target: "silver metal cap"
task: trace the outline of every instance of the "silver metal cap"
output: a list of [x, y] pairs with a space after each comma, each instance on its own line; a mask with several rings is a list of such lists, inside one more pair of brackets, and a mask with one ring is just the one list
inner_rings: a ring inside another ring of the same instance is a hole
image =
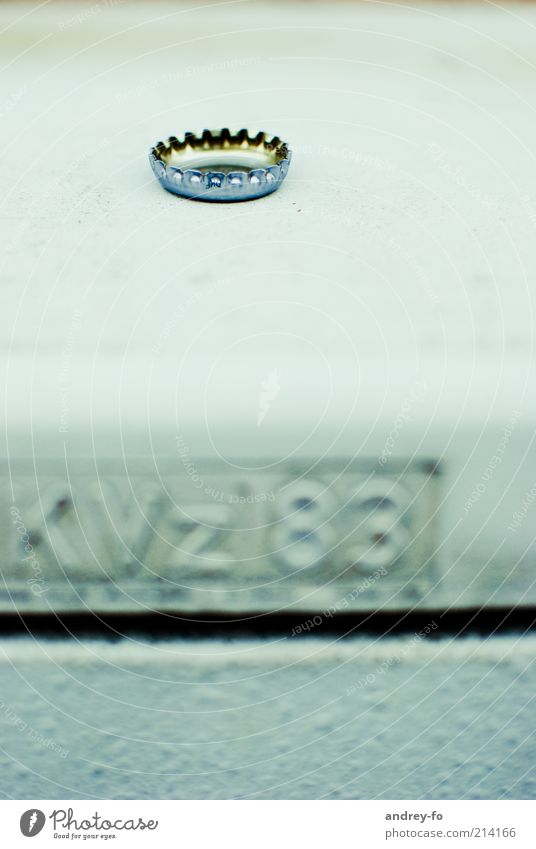
[[182, 141], [173, 136], [165, 143], [160, 141], [150, 150], [149, 159], [153, 171], [163, 187], [174, 194], [197, 200], [227, 202], [250, 200], [269, 194], [277, 189], [285, 177], [291, 160], [291, 152], [278, 136], [271, 137], [262, 131], [253, 136], [243, 129], [234, 134], [227, 128], [219, 130], [205, 130], [200, 134], [186, 132]]

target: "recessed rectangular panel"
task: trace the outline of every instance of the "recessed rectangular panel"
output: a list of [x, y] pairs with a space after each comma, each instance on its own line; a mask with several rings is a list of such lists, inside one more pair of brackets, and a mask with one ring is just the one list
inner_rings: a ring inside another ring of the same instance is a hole
[[127, 471], [116, 463], [101, 463], [98, 470], [80, 462], [67, 472], [58, 465], [43, 465], [37, 475], [25, 470], [12, 477], [13, 499], [7, 498], [5, 512], [9, 518], [2, 540], [5, 585], [0, 596], [3, 610], [113, 610], [139, 612], [155, 609], [222, 612], [304, 610], [409, 608], [426, 601], [438, 583], [435, 561], [439, 473], [433, 463], [416, 462], [387, 471], [376, 464], [339, 462], [247, 467], [218, 468], [214, 464], [158, 462], [158, 469], [141, 460]]

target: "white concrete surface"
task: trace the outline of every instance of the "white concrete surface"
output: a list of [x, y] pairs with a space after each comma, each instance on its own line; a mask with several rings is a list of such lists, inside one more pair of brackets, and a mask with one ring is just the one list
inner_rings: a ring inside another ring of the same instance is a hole
[[[535, 431], [534, 308], [536, 192], [535, 7], [456, 4], [407, 8], [371, 4], [265, 5], [248, 2], [209, 8], [146, 4], [1, 4], [0, 9], [0, 114], [4, 133], [0, 163], [0, 230], [2, 238], [0, 364], [7, 439], [2, 442], [4, 519], [17, 491], [23, 523], [50, 486], [70, 487], [70, 473], [84, 462], [105, 482], [113, 462], [121, 466], [123, 488], [145, 461], [154, 481], [181, 468], [176, 449], [179, 434], [197, 459], [220, 457], [230, 475], [261, 475], [267, 462], [285, 470], [314, 459], [377, 461], [416, 382], [427, 387], [394, 439], [391, 460], [441, 462], [437, 544], [438, 580], [451, 604], [512, 605], [534, 600], [534, 543]], [[329, 644], [320, 640], [157, 644], [35, 641], [30, 638], [2, 641], [0, 794], [25, 798], [309, 798], [529, 798], [534, 796], [534, 637], [426, 642], [407, 650], [404, 640]], [[288, 139], [296, 155], [282, 190], [259, 202], [224, 208], [185, 202], [163, 192], [148, 168], [147, 149], [161, 137], [207, 126], [260, 127]], [[281, 392], [258, 427], [262, 382], [277, 369]]]
[[100, 641], [35, 642], [30, 638], [0, 641], [0, 742], [0, 795], [4, 798], [438, 798], [534, 798], [536, 791], [534, 705], [535, 637], [439, 640], [409, 638], [333, 641], [318, 638], [263, 641], [151, 641], [126, 639], [114, 645]]
[[[532, 6], [444, 5], [409, 8], [364, 4], [273, 6], [248, 2], [208, 8], [146, 4], [3, 5], [0, 12], [2, 63], [0, 97], [6, 140], [0, 171], [0, 217], [5, 247], [0, 303], [5, 324], [0, 338], [8, 439], [1, 449], [14, 476], [23, 517], [34, 509], [35, 496], [56, 483], [68, 488], [81, 457], [89, 458], [99, 480], [110, 474], [110, 458], [133, 478], [140, 456], [148, 457], [153, 478], [181, 471], [176, 437], [180, 436], [196, 460], [219, 457], [235, 485], [249, 486], [247, 477], [274, 465], [291, 477], [318, 458], [375, 462], [388, 447], [390, 464], [426, 459], [441, 465], [434, 552], [443, 593], [437, 604], [523, 604], [534, 602], [536, 372], [534, 368], [536, 77], [532, 42], [536, 13]], [[265, 128], [287, 138], [296, 154], [282, 191], [255, 203], [218, 207], [182, 201], [162, 191], [146, 163], [147, 148], [162, 136], [192, 128], [227, 125]], [[280, 389], [260, 427], [257, 423], [263, 381], [276, 370]], [[397, 426], [417, 383], [427, 389]], [[57, 458], [51, 477], [45, 464]]]

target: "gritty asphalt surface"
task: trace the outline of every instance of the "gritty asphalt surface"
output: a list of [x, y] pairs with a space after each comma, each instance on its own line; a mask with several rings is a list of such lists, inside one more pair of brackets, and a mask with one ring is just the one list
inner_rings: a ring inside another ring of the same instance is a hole
[[484, 639], [326, 639], [322, 638], [233, 641], [155, 641], [127, 638], [114, 643], [101, 640], [37, 641], [31, 637], [0, 641], [0, 793], [3, 798], [225, 798], [451, 799], [534, 798], [536, 791], [534, 702], [536, 638], [509, 636]]

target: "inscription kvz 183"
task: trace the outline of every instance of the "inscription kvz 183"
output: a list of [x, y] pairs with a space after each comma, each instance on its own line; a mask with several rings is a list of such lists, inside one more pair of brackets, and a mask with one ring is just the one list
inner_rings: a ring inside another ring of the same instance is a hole
[[4, 585], [0, 597], [2, 610], [171, 610], [223, 612], [339, 609], [406, 608], [415, 605], [438, 581], [434, 566], [438, 472], [432, 465], [415, 463], [396, 472], [339, 463], [327, 466], [279, 469], [260, 473], [219, 472], [181, 464], [180, 470], [163, 476], [143, 469], [128, 475], [108, 466], [102, 474], [94, 469], [73, 468], [67, 475], [51, 468], [37, 475], [24, 472], [13, 478], [13, 497], [4, 491], [5, 531], [1, 539]]

